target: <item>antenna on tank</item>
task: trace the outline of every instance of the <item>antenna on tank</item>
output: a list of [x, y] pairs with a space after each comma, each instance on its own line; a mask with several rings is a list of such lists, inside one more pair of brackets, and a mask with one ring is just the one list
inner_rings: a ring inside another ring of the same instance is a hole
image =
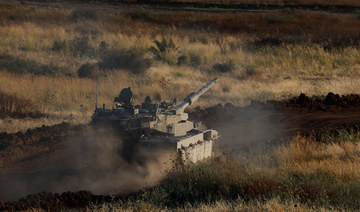
[[96, 82], [96, 103], [95, 107], [97, 107], [95, 109], [99, 108], [98, 107], [98, 82]]

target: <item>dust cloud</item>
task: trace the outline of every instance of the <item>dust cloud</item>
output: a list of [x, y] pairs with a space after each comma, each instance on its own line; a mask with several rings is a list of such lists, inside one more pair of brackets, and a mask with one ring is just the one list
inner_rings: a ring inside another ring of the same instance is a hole
[[[148, 186], [155, 185], [161, 178], [167, 169], [171, 167], [171, 153], [158, 150], [147, 151], [148, 149], [140, 148], [133, 150], [124, 149], [125, 147], [124, 142], [117, 136], [106, 130], [98, 130], [83, 137], [79, 140], [69, 139], [60, 144], [55, 152], [41, 156], [24, 165], [18, 172], [5, 175], [0, 175], [0, 201], [13, 201], [30, 194], [44, 191], [60, 193], [67, 191], [74, 191], [85, 190], [90, 191], [95, 194], [114, 194], [132, 192]], [[130, 159], [123, 157], [124, 153], [130, 155]]]
[[268, 144], [273, 144], [280, 141], [287, 133], [284, 125], [285, 115], [283, 113], [267, 109], [249, 106], [244, 108], [239, 108], [235, 110], [226, 111], [222, 119], [213, 123], [212, 127], [219, 131], [220, 137], [219, 141], [217, 143], [218, 150], [224, 152], [237, 155], [239, 151], [246, 151], [259, 145]]
[[[116, 135], [110, 131], [102, 129], [97, 129], [89, 132], [80, 138], [71, 138], [58, 144], [55, 151], [48, 154], [40, 155], [33, 159], [24, 161], [15, 172], [0, 175], [0, 201], [13, 201], [30, 194], [37, 193], [42, 191], [60, 193], [68, 191], [88, 190], [95, 194], [113, 194], [133, 192], [145, 187], [154, 185], [159, 182], [167, 169], [171, 168], [171, 158], [175, 152], [163, 152], [141, 148], [133, 150]], [[215, 151], [225, 152], [236, 155], [262, 143], [273, 142], [284, 136], [285, 132], [283, 124], [285, 118], [284, 114], [269, 110], [248, 107], [225, 112], [220, 120], [213, 121], [210, 127], [219, 131], [220, 139], [215, 142]]]

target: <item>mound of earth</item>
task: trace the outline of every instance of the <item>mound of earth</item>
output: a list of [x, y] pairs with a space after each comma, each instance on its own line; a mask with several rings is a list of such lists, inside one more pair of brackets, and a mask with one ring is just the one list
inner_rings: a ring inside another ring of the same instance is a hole
[[340, 96], [339, 94], [329, 93], [325, 96], [319, 97], [314, 97], [310, 98], [304, 94], [301, 94], [297, 97], [284, 102], [269, 101], [269, 104], [280, 106], [281, 107], [277, 109], [305, 109], [312, 111], [317, 111], [315, 110], [324, 111], [339, 111], [350, 108], [355, 108], [360, 106], [360, 96], [352, 94]]
[[71, 126], [67, 123], [63, 122], [63, 123], [51, 126], [44, 126], [33, 129], [29, 129], [24, 133], [20, 132], [11, 134], [7, 133], [0, 133], [0, 166], [3, 171], [8, 168], [11, 169], [15, 166], [24, 161], [35, 158], [54, 151], [57, 145], [65, 139], [70, 136], [77, 136], [81, 135], [85, 132], [87, 128], [85, 125]]
[[[334, 114], [334, 112], [345, 113], [353, 111], [355, 116], [360, 109], [360, 96], [353, 94], [341, 96], [333, 93], [329, 93], [325, 96], [319, 96], [309, 97], [302, 93], [298, 96], [288, 100], [280, 101], [273, 100], [265, 102], [255, 101], [251, 101], [250, 105], [245, 107], [237, 107], [228, 102], [224, 105], [220, 104], [210, 107], [204, 109], [200, 107], [197, 107], [193, 110], [188, 111], [191, 119], [204, 121], [209, 126], [216, 126], [218, 122], [229, 120], [233, 117], [236, 117], [244, 115], [249, 111], [267, 111], [273, 113], [291, 114], [292, 113], [297, 114], [300, 112], [303, 114], [310, 114], [315, 115], [313, 119], [317, 118], [315, 114], [318, 112], [324, 112], [318, 114]], [[343, 122], [340, 119], [339, 122]]]

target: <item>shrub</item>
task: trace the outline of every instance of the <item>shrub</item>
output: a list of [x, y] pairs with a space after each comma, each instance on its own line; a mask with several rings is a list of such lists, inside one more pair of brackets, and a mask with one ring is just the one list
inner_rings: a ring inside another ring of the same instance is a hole
[[96, 50], [90, 43], [90, 41], [88, 37], [86, 36], [82, 37], [78, 37], [71, 41], [71, 50], [75, 56], [83, 56], [94, 57], [96, 54]]
[[192, 54], [188, 55], [183, 55], [179, 56], [177, 61], [177, 65], [181, 66], [182, 65], [186, 65], [194, 67], [200, 66], [203, 62], [203, 61], [200, 55]]
[[98, 64], [84, 63], [77, 71], [77, 73], [80, 78], [97, 78], [99, 75], [99, 71]]
[[151, 60], [145, 57], [145, 56], [144, 52], [142, 52], [132, 49], [128, 50], [109, 50], [105, 51], [103, 55], [101, 56], [101, 60], [99, 63], [99, 68], [104, 69], [124, 69], [136, 74], [144, 73], [146, 71], [151, 67]]
[[96, 10], [92, 9], [77, 9], [73, 11], [71, 15], [71, 21], [76, 22], [80, 21], [82, 19], [94, 20], [94, 21], [98, 19], [98, 15]]
[[134, 20], [139, 20], [152, 21], [156, 20], [153, 16], [153, 12], [150, 10], [146, 10], [148, 9], [141, 8], [129, 13], [129, 16]]
[[106, 41], [101, 41], [100, 43], [99, 50], [102, 55], [108, 48], [108, 43], [107, 45]]
[[224, 93], [229, 93], [231, 90], [231, 86], [229, 85], [224, 85], [222, 89]]
[[203, 60], [200, 55], [194, 54], [190, 54], [190, 65], [194, 67], [201, 65], [203, 62]]
[[176, 59], [179, 52], [179, 48], [181, 47], [175, 45], [172, 39], [167, 40], [164, 38], [161, 42], [156, 40], [154, 41], [155, 45], [155, 46], [150, 47], [149, 50], [155, 57], [156, 59], [161, 60], [169, 64], [169, 65], [173, 65], [176, 64]]
[[231, 72], [235, 70], [235, 64], [233, 60], [229, 60], [225, 63], [220, 63], [216, 64], [213, 66], [213, 70], [217, 71], [218, 72], [224, 73]]
[[27, 73], [38, 75], [64, 75], [69, 74], [63, 68], [55, 66], [56, 65], [50, 64], [41, 64], [33, 60], [20, 59], [9, 55], [0, 55], [0, 66], [2, 69], [6, 69], [7, 71], [11, 73], [22, 74], [29, 74]]
[[60, 41], [56, 40], [55, 42], [54, 40], [53, 47], [52, 46], [51, 50], [56, 51], [63, 51], [67, 49], [68, 47], [68, 45], [66, 41], [64, 40], [65, 41]]
[[[283, 42], [284, 44], [284, 41], [278, 38], [270, 37], [266, 37], [258, 40], [256, 40], [251, 44], [254, 45], [256, 47], [262, 47], [267, 45], [268, 46], [280, 46]], [[294, 42], [290, 40], [290, 41], [286, 42], [292, 44], [293, 42], [294, 44]]]
[[186, 55], [182, 55], [178, 57], [177, 61], [177, 65], [181, 66], [184, 65], [188, 65], [189, 63], [189, 59]]
[[261, 17], [261, 21], [271, 24], [280, 23], [285, 22], [278, 17], [272, 15], [268, 15], [266, 14]]

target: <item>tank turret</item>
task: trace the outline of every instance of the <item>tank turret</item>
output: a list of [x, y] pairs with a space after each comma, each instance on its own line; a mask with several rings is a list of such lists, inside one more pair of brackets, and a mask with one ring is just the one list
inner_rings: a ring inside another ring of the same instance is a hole
[[196, 92], [190, 93], [180, 104], [176, 104], [176, 99], [170, 102], [162, 102], [158, 104], [152, 102], [150, 96], [146, 97], [144, 102], [140, 105], [134, 106], [131, 101], [132, 97], [131, 88], [124, 88], [114, 100], [117, 103], [115, 108], [111, 109], [106, 109], [104, 104], [103, 108], [96, 108], [91, 121], [98, 126], [110, 126], [122, 136], [127, 142], [139, 144], [145, 144], [150, 147], [156, 147], [173, 146], [170, 148], [176, 149], [181, 153], [182, 157], [185, 161], [190, 161], [195, 162], [204, 158], [211, 156], [212, 146], [212, 141], [218, 137], [217, 131], [209, 129], [207, 130], [198, 129], [198, 124], [188, 120], [188, 114], [183, 111], [198, 100], [200, 96], [212, 87], [218, 80], [216, 77]]

